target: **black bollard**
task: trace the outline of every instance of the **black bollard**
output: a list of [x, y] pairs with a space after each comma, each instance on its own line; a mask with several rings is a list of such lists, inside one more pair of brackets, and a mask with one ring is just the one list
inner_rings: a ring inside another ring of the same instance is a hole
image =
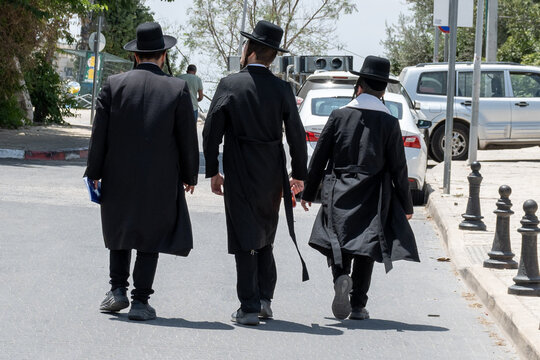
[[482, 220], [479, 195], [480, 191], [480, 185], [483, 179], [479, 171], [481, 167], [480, 163], [475, 161], [471, 165], [471, 169], [472, 171], [467, 178], [469, 182], [469, 195], [466, 212], [466, 213], [461, 216], [465, 219], [460, 223], [459, 228], [465, 230], [477, 230], [486, 231], [486, 226]]
[[538, 227], [539, 222], [538, 218], [535, 214], [538, 208], [537, 203], [533, 200], [527, 200], [523, 206], [525, 214], [521, 221], [522, 227], [518, 229], [522, 236], [521, 256], [517, 274], [513, 279], [515, 284], [508, 288], [508, 293], [511, 294], [531, 296], [540, 296], [540, 277], [537, 250], [537, 235], [540, 231]]
[[500, 198], [496, 203], [497, 209], [493, 212], [497, 215], [495, 233], [491, 250], [488, 254], [490, 258], [484, 261], [483, 266], [487, 268], [508, 269], [516, 269], [518, 266], [517, 262], [513, 260], [514, 255], [511, 250], [510, 233], [510, 216], [515, 213], [511, 210], [512, 204], [509, 198], [512, 189], [506, 185], [502, 185], [499, 189]]

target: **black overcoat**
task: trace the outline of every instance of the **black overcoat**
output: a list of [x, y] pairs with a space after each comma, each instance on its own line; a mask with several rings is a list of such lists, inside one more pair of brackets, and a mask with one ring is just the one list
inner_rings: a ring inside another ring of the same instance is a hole
[[403, 259], [415, 261], [419, 261], [414, 235], [405, 215], [414, 213], [408, 183], [406, 162], [399, 122], [395, 117], [381, 111], [345, 107], [332, 112], [320, 136], [309, 167], [308, 177], [303, 195], [304, 200], [313, 201], [322, 180], [321, 200], [322, 205], [317, 216], [310, 239], [309, 244], [327, 256], [332, 256], [336, 265], [341, 263], [341, 249], [345, 252], [360, 255], [368, 256], [379, 262], [384, 262], [387, 272], [392, 268], [391, 261]]
[[[286, 175], [285, 158], [282, 142], [283, 127], [290, 149], [292, 177], [299, 180], [304, 180], [307, 174], [307, 150], [304, 130], [298, 113], [295, 99], [289, 84], [274, 76], [267, 68], [256, 66], [248, 66], [238, 73], [230, 75], [220, 81], [208, 113], [203, 133], [204, 152], [206, 161], [206, 177], [212, 177], [218, 173], [218, 162], [219, 146], [224, 136], [223, 160], [224, 182], [224, 194], [229, 254], [259, 249], [273, 243], [278, 223], [278, 213]], [[287, 186], [284, 193], [290, 198], [290, 190]]]
[[92, 179], [102, 179], [102, 191], [101, 212], [103, 233], [106, 247], [112, 250], [133, 249], [187, 256], [192, 248], [192, 231], [182, 183], [193, 185], [197, 183], [199, 156], [195, 121], [189, 91], [185, 81], [166, 75], [158, 66], [151, 64], [141, 64], [134, 70], [109, 77], [98, 97], [88, 157], [88, 163], [85, 175]]

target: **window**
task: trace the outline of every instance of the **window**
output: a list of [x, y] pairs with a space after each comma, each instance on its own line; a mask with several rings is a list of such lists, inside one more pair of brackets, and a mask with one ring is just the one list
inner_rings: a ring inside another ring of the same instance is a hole
[[528, 73], [510, 72], [511, 85], [513, 89], [514, 97], [523, 97], [525, 98], [540, 97], [540, 74], [536, 73]]
[[402, 104], [397, 102], [389, 101], [385, 101], [385, 105], [389, 110], [392, 116], [396, 117], [398, 119], [402, 119], [403, 111]]
[[425, 94], [438, 95], [446, 95], [447, 85], [447, 71], [441, 72], [426, 72], [421, 74], [418, 84], [417, 93]]
[[338, 109], [348, 104], [352, 99], [348, 97], [327, 97], [323, 98], [312, 98], [312, 114], [319, 116], [329, 116], [333, 110]]
[[[504, 73], [501, 71], [482, 71], [481, 74], [480, 97], [487, 98], [505, 97]], [[472, 92], [473, 72], [468, 71], [458, 73], [458, 87], [457, 96], [472, 97]]]

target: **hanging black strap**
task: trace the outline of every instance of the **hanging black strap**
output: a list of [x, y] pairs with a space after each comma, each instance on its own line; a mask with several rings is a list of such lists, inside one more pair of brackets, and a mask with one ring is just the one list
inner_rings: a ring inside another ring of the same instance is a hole
[[309, 276], [306, 264], [299, 250], [295, 233], [294, 228], [293, 208], [292, 203], [292, 193], [290, 187], [289, 178], [286, 167], [286, 158], [284, 149], [281, 143], [280, 150], [282, 155], [283, 167], [283, 194], [285, 210], [289, 234], [295, 246], [297, 252], [300, 258], [302, 266], [302, 281], [306, 281], [309, 280]]

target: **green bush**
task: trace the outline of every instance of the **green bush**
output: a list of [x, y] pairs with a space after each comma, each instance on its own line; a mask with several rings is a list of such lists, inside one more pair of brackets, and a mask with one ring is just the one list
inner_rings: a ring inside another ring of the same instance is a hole
[[43, 124], [52, 123], [63, 124], [63, 116], [71, 116], [75, 115], [71, 111], [72, 107], [76, 106], [76, 101], [68, 94], [60, 77], [51, 64], [46, 59], [45, 55], [41, 53], [34, 54], [35, 60], [33, 66], [25, 72], [25, 79], [26, 83], [34, 109], [34, 122]]
[[2, 99], [0, 96], [0, 128], [17, 128], [23, 125], [25, 120], [23, 112], [14, 96], [7, 99]]

